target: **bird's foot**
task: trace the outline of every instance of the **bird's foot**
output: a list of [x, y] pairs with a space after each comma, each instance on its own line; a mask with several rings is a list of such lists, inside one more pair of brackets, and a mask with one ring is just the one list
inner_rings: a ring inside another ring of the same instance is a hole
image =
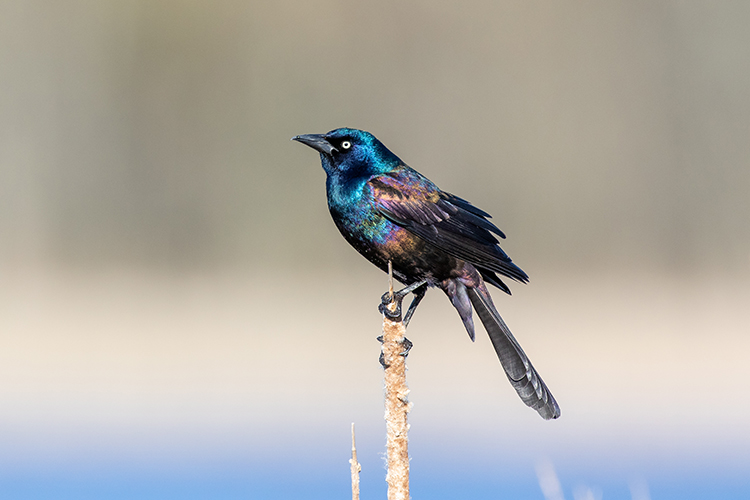
[[[396, 322], [400, 322], [402, 313], [401, 308], [403, 297], [403, 295], [399, 295], [398, 292], [391, 294], [391, 292], [387, 292], [381, 296], [381, 302], [378, 307], [379, 312], [380, 312], [389, 319]], [[393, 303], [396, 306], [392, 309]]]
[[[403, 336], [403, 340], [399, 343], [401, 343], [403, 347], [403, 351], [398, 354], [404, 357], [407, 357], [409, 353], [413, 346], [413, 343], [407, 338]], [[384, 369], [390, 367], [385, 362], [384, 358], [384, 354], [381, 349], [381, 352], [379, 358], [379, 362]], [[383, 345], [383, 335], [377, 337], [377, 340]]]
[[[410, 293], [415, 292], [415, 300], [410, 307], [407, 315], [406, 324], [410, 320], [417, 305], [424, 295], [426, 288], [426, 280], [422, 280], [395, 292], [386, 292], [381, 298], [381, 304], [377, 307], [380, 312], [393, 321], [401, 321], [401, 306], [404, 297]], [[393, 303], [396, 306], [391, 310]]]

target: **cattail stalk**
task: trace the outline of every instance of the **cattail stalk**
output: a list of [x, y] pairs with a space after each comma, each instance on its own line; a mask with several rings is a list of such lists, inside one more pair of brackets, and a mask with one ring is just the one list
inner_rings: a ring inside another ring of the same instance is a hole
[[353, 422], [351, 427], [352, 443], [352, 458], [350, 459], [351, 469], [352, 493], [352, 500], [360, 500], [359, 472], [361, 471], [361, 466], [357, 459], [357, 453], [355, 439], [355, 427]]
[[[382, 347], [385, 384], [385, 416], [387, 432], [387, 471], [386, 480], [388, 484], [388, 500], [409, 500], [409, 481], [408, 430], [407, 415], [411, 407], [407, 397], [409, 392], [406, 382], [406, 369], [404, 351], [405, 330], [399, 313], [398, 318], [391, 318], [384, 313], [383, 328], [383, 342]], [[387, 306], [391, 313], [395, 313], [400, 307], [400, 301], [392, 300]], [[391, 278], [390, 294], [393, 299], [392, 276], [391, 266], [389, 261], [389, 274]]]

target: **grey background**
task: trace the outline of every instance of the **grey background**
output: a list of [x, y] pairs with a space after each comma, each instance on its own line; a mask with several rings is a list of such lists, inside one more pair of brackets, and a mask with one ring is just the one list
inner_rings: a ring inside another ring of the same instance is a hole
[[460, 5], [430, 2], [302, 2], [33, 1], [2, 3], [0, 21], [0, 190], [0, 251], [5, 262], [32, 258], [85, 266], [125, 262], [162, 266], [277, 265], [301, 271], [311, 265], [330, 265], [329, 254], [349, 255], [333, 237], [322, 202], [323, 176], [308, 151], [286, 141], [293, 135], [349, 126], [371, 130], [408, 163], [448, 189], [491, 211], [512, 238], [509, 250], [521, 261], [557, 266], [659, 267], [680, 272], [698, 268], [747, 275], [749, 267], [750, 109], [750, 41], [747, 2], [510, 2], [470, 2]]

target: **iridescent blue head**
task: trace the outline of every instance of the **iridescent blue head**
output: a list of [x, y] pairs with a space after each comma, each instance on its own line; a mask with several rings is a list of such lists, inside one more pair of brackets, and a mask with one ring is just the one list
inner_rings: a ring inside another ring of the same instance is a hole
[[355, 177], [386, 173], [402, 164], [401, 160], [370, 133], [365, 131], [347, 128], [340, 128], [324, 134], [311, 134], [295, 136], [291, 139], [307, 145], [318, 151], [321, 157], [322, 165], [328, 176], [338, 176]]

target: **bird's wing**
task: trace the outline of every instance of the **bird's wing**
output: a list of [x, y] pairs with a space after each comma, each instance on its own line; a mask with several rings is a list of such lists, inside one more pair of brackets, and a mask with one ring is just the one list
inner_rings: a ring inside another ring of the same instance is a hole
[[506, 237], [489, 219], [490, 215], [457, 196], [442, 191], [429, 180], [409, 167], [404, 166], [388, 174], [373, 177], [367, 184], [377, 208], [385, 217], [446, 252], [489, 272], [485, 278], [493, 282], [493, 271], [521, 282], [528, 282], [528, 276], [518, 268], [498, 245], [498, 239], [494, 236]]

